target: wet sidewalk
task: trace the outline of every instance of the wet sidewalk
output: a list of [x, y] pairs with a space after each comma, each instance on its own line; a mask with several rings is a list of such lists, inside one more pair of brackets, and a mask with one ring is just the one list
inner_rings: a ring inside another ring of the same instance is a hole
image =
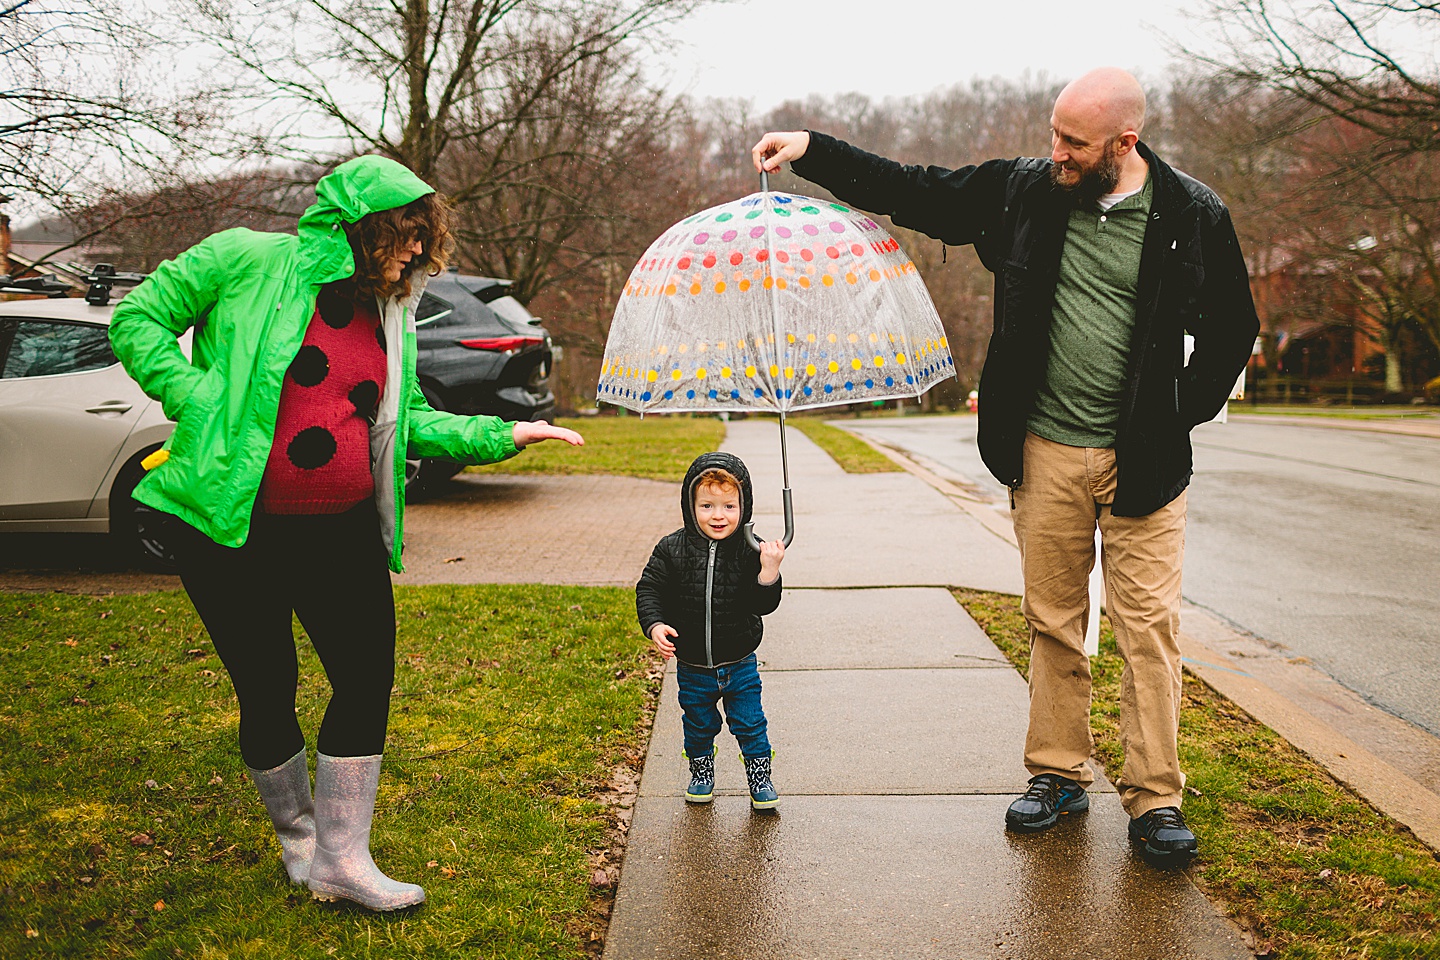
[[[785, 561], [786, 599], [768, 622], [760, 655], [781, 806], [777, 814], [751, 813], [734, 739], [722, 732], [717, 766], [718, 798], [709, 807], [689, 807], [673, 668], [668, 672], [637, 802], [606, 946], [606, 958], [786, 957], [823, 958], [1250, 958], [1237, 933], [1180, 873], [1157, 871], [1130, 852], [1118, 797], [1106, 782], [1093, 787], [1091, 810], [1039, 835], [1017, 836], [1003, 831], [1004, 808], [1027, 784], [1021, 757], [1027, 711], [1026, 684], [943, 587], [950, 584], [1019, 593], [1019, 563], [1014, 548], [910, 474], [847, 475], [800, 433], [788, 433], [797, 535]], [[774, 422], [732, 423], [725, 447], [745, 459], [756, 479], [757, 533], [772, 538], [781, 531], [778, 438]]]

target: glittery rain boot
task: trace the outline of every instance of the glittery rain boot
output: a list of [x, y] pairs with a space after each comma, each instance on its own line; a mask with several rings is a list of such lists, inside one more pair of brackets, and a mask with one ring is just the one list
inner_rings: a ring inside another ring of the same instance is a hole
[[327, 901], [346, 899], [376, 911], [396, 910], [417, 905], [425, 900], [421, 886], [392, 880], [377, 868], [370, 853], [369, 843], [382, 757], [378, 755], [361, 757], [339, 758], [318, 754], [315, 781], [316, 848], [309, 878], [309, 887], [315, 899]]
[[279, 840], [283, 862], [291, 883], [304, 884], [308, 879], [315, 848], [315, 819], [306, 751], [303, 749], [280, 766], [267, 770], [247, 769], [263, 801]]

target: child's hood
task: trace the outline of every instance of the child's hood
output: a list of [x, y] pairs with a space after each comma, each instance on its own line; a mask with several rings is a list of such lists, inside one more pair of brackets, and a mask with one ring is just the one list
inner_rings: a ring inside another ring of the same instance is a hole
[[707, 469], [723, 469], [735, 476], [740, 482], [740, 499], [741, 515], [739, 524], [741, 528], [752, 519], [752, 486], [749, 472], [742, 460], [729, 453], [716, 452], [700, 455], [690, 466], [682, 484], [681, 496], [682, 502], [682, 513], [686, 530], [698, 536], [705, 536], [699, 529], [694, 512], [694, 486], [700, 475]]

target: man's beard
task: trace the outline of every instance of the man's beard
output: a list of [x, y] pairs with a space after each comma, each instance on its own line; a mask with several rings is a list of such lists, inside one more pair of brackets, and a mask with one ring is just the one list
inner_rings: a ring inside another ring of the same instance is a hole
[[1079, 179], [1071, 184], [1061, 180], [1062, 164], [1052, 164], [1050, 175], [1051, 183], [1071, 196], [1078, 205], [1090, 205], [1102, 196], [1114, 192], [1121, 175], [1120, 163], [1114, 147], [1116, 140], [1106, 141], [1101, 157], [1091, 169], [1081, 171]]

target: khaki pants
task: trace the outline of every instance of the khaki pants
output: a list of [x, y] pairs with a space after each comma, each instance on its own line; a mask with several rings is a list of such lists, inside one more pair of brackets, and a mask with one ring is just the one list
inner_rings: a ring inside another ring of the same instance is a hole
[[1107, 609], [1124, 663], [1120, 697], [1120, 733], [1126, 761], [1115, 783], [1126, 812], [1133, 818], [1160, 807], [1181, 805], [1185, 780], [1177, 755], [1181, 676], [1178, 630], [1186, 507], [1185, 494], [1146, 517], [1112, 517], [1110, 506], [1117, 485], [1114, 450], [1065, 446], [1028, 433], [1024, 447], [1024, 482], [1012, 492], [1012, 516], [1021, 554], [1025, 595], [1021, 607], [1031, 629], [1030, 714], [1024, 761], [1031, 775], [1056, 773], [1088, 786], [1095, 778], [1088, 761], [1094, 748], [1089, 722], [1092, 673], [1082, 645], [1088, 614], [1088, 578], [1093, 565], [1096, 524], [1100, 528]]

